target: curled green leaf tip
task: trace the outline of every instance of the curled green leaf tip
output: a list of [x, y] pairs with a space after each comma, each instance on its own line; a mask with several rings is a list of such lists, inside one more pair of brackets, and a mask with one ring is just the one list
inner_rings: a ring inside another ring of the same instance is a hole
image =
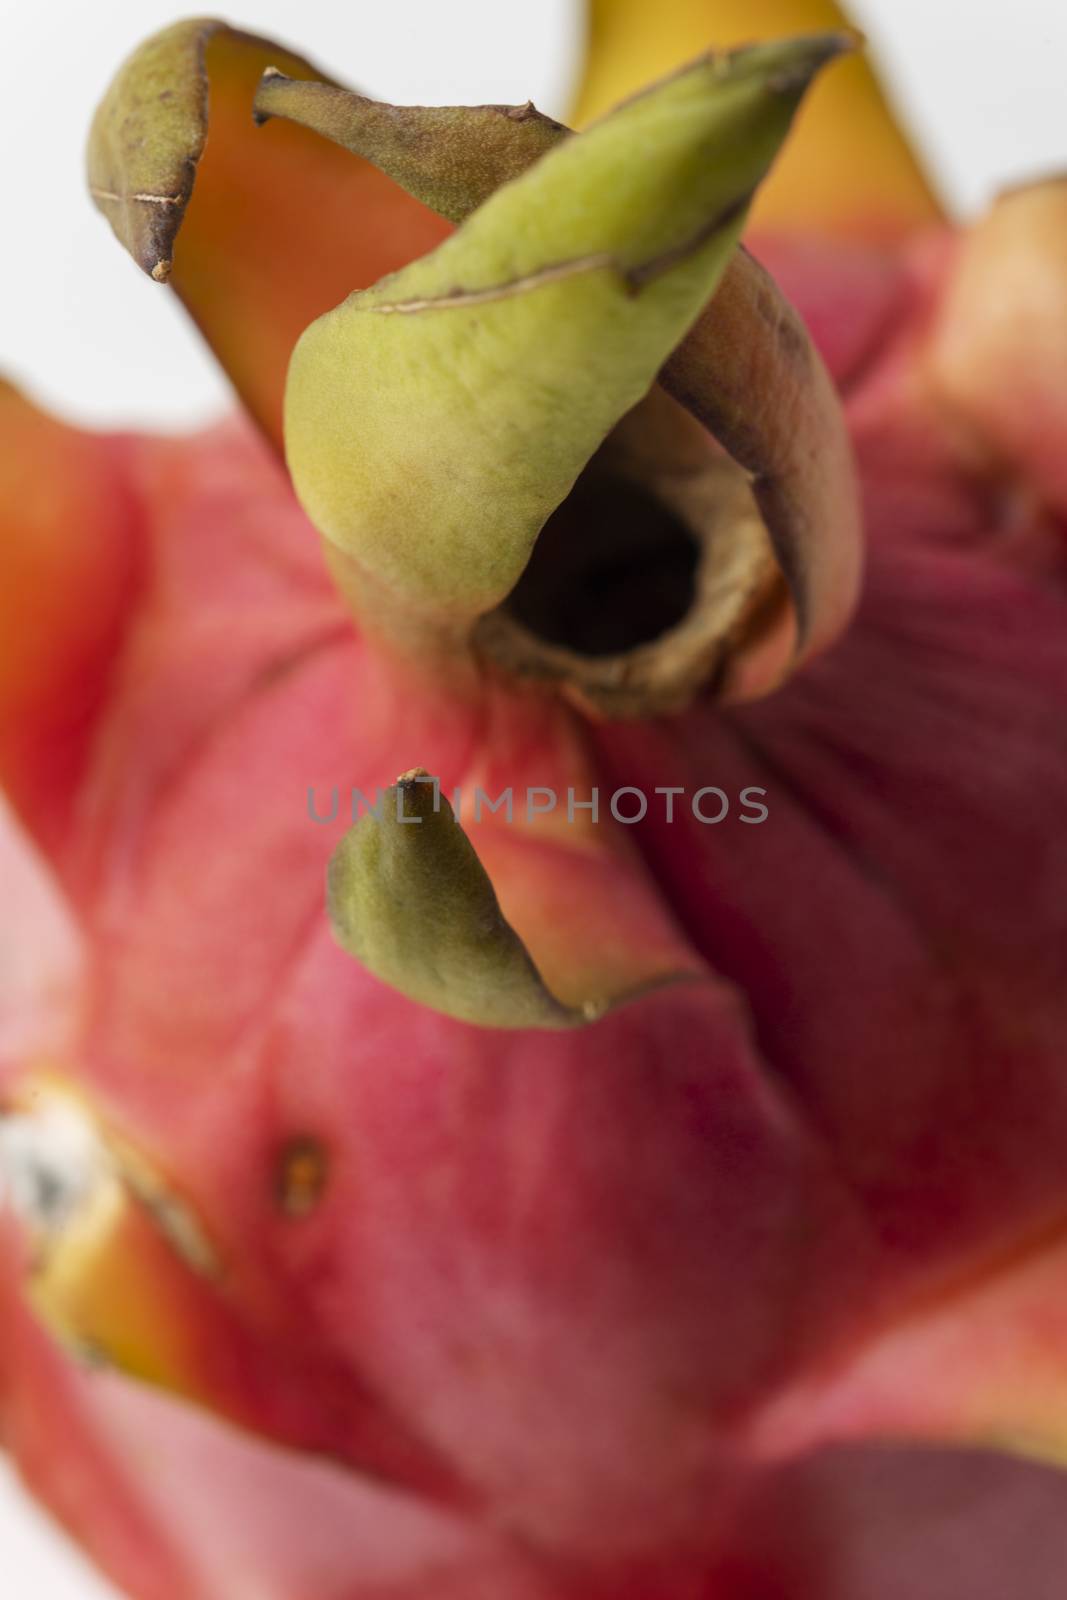
[[[735, 248], [752, 195], [771, 164], [807, 84], [824, 63], [851, 43], [834, 33], [704, 58], [623, 106], [579, 137], [558, 139], [525, 172], [495, 191], [439, 249], [322, 316], [305, 332], [292, 357], [286, 401], [286, 447], [297, 492], [320, 531], [352, 564], [355, 601], [371, 619], [397, 610], [456, 627], [505, 600], [523, 571], [541, 528], [615, 423], [640, 400], [709, 299]], [[373, 115], [331, 99], [337, 117]]]
[[593, 1019], [599, 1009], [565, 1007], [550, 994], [523, 944], [504, 917], [488, 875], [437, 782], [421, 769], [414, 769], [385, 792], [375, 810], [361, 817], [341, 840], [328, 869], [327, 904], [335, 935], [342, 947], [386, 983], [438, 1011], [467, 1022], [503, 1028], [563, 1028]]

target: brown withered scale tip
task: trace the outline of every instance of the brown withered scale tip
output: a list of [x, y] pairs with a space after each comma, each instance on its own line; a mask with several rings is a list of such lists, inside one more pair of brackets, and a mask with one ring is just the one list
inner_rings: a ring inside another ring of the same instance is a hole
[[211, 18], [191, 18], [177, 23], [146, 40], [120, 68], [99, 105], [91, 127], [86, 157], [89, 193], [122, 244], [145, 273], [160, 283], [171, 276], [175, 244], [192, 196], [209, 126], [209, 54], [215, 46], [235, 46], [253, 58], [281, 60], [291, 72], [331, 81], [308, 61], [264, 39]]
[[309, 1135], [298, 1135], [289, 1140], [282, 1149], [278, 1158], [275, 1189], [278, 1207], [288, 1218], [299, 1219], [307, 1217], [316, 1209], [322, 1197], [328, 1178], [328, 1160], [325, 1147], [319, 1138]]

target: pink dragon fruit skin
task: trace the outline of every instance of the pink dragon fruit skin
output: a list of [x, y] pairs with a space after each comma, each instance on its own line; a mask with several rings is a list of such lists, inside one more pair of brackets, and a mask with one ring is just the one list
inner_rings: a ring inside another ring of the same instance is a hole
[[[87, 435], [3, 390], [0, 770], [13, 809], [6, 834], [0, 1135], [17, 1171], [0, 1260], [0, 1433], [31, 1485], [126, 1592], [149, 1600], [952, 1600], [1058, 1595], [1067, 1560], [1059, 1473], [1067, 1443], [1063, 1218], [1067, 1100], [1060, 1081], [1067, 998], [1064, 478], [1067, 185], [1053, 181], [1007, 196], [969, 232], [931, 223], [881, 243], [763, 228], [750, 242], [807, 324], [840, 393], [860, 473], [868, 567], [857, 614], [839, 641], [766, 699], [728, 707], [703, 694], [676, 716], [590, 721], [565, 698], [489, 676], [463, 697], [355, 629], [277, 455], [239, 420], [182, 440]], [[323, 911], [323, 872], [350, 819], [314, 823], [307, 797], [373, 791], [418, 765], [456, 786], [765, 790], [767, 822], [700, 824], [688, 810], [589, 829], [480, 827], [475, 842], [504, 907], [553, 981], [576, 963], [683, 975], [581, 1027], [559, 1031], [475, 1027], [397, 993], [339, 949]], [[179, 255], [176, 282], [270, 434], [278, 412], [245, 338], [261, 304], [239, 273], [206, 309]], [[402, 205], [397, 233], [376, 229], [368, 282], [439, 240], [440, 219]], [[211, 188], [188, 218], [190, 264], [214, 225]], [[330, 261], [313, 289], [324, 309], [352, 286]], [[262, 358], [285, 366], [296, 319]]]

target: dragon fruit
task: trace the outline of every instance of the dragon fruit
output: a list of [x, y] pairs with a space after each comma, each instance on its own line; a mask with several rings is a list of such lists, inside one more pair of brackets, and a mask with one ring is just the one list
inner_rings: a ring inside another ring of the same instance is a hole
[[0, 1019], [0, 1435], [31, 1486], [123, 1590], [146, 1600], [981, 1600], [1060, 1596], [1067, 1563], [1067, 1304], [1064, 1041], [1067, 1036], [1067, 565], [1067, 182], [1015, 190], [968, 230], [952, 228], [829, 3], [595, 0], [577, 137], [529, 107], [392, 108], [345, 90], [287, 50], [213, 22], [178, 23], [122, 67], [95, 120], [88, 169], [94, 200], [144, 271], [173, 287], [225, 365], [250, 415], [181, 440], [80, 432], [3, 388], [0, 718], [5, 916]]

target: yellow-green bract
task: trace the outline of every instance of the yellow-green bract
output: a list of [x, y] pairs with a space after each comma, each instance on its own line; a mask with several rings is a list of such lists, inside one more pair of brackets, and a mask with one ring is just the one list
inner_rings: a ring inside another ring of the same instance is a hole
[[711, 295], [739, 237], [748, 203], [784, 138], [796, 106], [816, 70], [848, 42], [834, 34], [704, 58], [612, 114], [582, 136], [562, 141], [520, 177], [499, 190], [439, 249], [321, 317], [305, 332], [292, 357], [286, 401], [286, 449], [297, 492], [316, 526], [343, 555], [369, 599], [429, 617], [471, 618], [493, 607], [515, 587], [540, 529], [616, 421], [639, 400]]

